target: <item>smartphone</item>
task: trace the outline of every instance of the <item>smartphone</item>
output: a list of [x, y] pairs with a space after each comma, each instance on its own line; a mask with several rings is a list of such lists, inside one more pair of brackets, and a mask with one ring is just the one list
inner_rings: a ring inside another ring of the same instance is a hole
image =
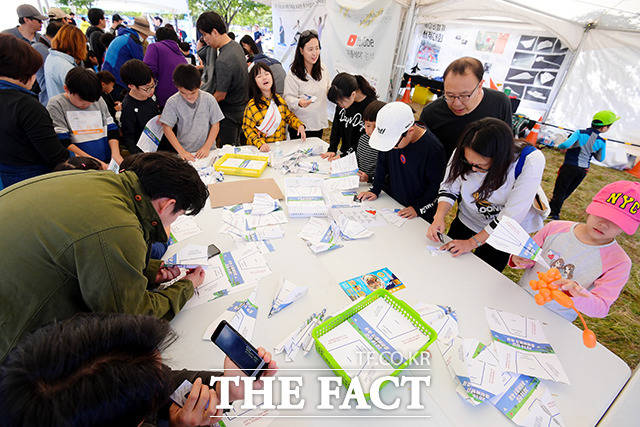
[[248, 376], [258, 378], [264, 373], [263, 369], [267, 363], [259, 356], [256, 348], [251, 344], [226, 321], [222, 320], [211, 337], [211, 341], [217, 346]]
[[208, 246], [207, 257], [209, 259], [220, 254], [220, 249], [215, 246], [214, 244], [211, 244]]

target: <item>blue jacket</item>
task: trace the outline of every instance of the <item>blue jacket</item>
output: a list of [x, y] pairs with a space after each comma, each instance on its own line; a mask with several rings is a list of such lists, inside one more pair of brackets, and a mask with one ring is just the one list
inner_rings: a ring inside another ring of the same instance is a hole
[[72, 56], [60, 51], [50, 49], [49, 54], [45, 60], [43, 67], [44, 67], [44, 74], [48, 99], [64, 92], [64, 84], [67, 73], [76, 66], [75, 60]]
[[122, 65], [127, 61], [131, 59], [138, 59], [142, 61], [144, 56], [142, 42], [137, 32], [129, 28], [124, 28], [119, 31], [119, 35], [110, 44], [106, 52], [102, 69], [110, 72], [116, 77], [116, 84], [122, 87], [126, 87], [120, 76], [119, 72]]
[[581, 130], [575, 131], [569, 138], [558, 146], [559, 149], [568, 149], [565, 155], [564, 164], [580, 167], [586, 169], [590, 166], [591, 156], [595, 157], [599, 161], [603, 161], [606, 154], [606, 142], [600, 136], [600, 132], [592, 128], [589, 128]]

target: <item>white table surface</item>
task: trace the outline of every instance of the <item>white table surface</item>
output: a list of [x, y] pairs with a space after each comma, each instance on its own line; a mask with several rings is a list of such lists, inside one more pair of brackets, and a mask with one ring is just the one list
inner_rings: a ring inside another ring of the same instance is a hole
[[[598, 422], [630, 376], [630, 369], [622, 360], [600, 344], [593, 350], [582, 345], [581, 330], [545, 308], [538, 306], [527, 292], [471, 254], [454, 259], [449, 254], [434, 256], [425, 250], [427, 222], [419, 218], [409, 220], [400, 228], [390, 225], [373, 228], [374, 235], [367, 239], [344, 242], [344, 247], [315, 256], [297, 235], [308, 219], [288, 219], [283, 239], [273, 240], [276, 251], [265, 256], [274, 273], [261, 281], [258, 288], [258, 314], [253, 344], [271, 350], [312, 313], [326, 307], [328, 313], [334, 313], [351, 302], [337, 283], [387, 266], [407, 287], [393, 294], [412, 305], [423, 302], [452, 306], [456, 310], [461, 336], [479, 339], [486, 344], [490, 343], [490, 332], [485, 319], [485, 306], [530, 316], [546, 323], [545, 331], [570, 379], [571, 385], [543, 381], [554, 395], [566, 426], [592, 426]], [[508, 426], [513, 424], [489, 403], [474, 407], [464, 402], [455, 392], [454, 385], [435, 343], [431, 348], [432, 360], [430, 372], [413, 370], [414, 364], [404, 371], [405, 375], [431, 375], [431, 385], [421, 394], [425, 410], [382, 411], [378, 409], [321, 411], [314, 409], [319, 401], [318, 376], [334, 376], [314, 349], [305, 357], [299, 354], [294, 362], [285, 362], [282, 354], [275, 357], [283, 376], [303, 376], [302, 397], [306, 399], [304, 411], [281, 410], [279, 414], [298, 417], [277, 419], [273, 425], [342, 425], [347, 422], [359, 425], [382, 425], [396, 420], [385, 417], [414, 416], [400, 421], [404, 424], [444, 426], [455, 425]], [[210, 342], [202, 340], [204, 329], [234, 301], [244, 299], [251, 290], [233, 294], [179, 313], [171, 323], [180, 338], [164, 353], [166, 363], [176, 369], [218, 370], [222, 367], [223, 353]], [[238, 245], [230, 236], [219, 233], [222, 208], [213, 209], [208, 204], [195, 219], [204, 232], [178, 244], [215, 244], [223, 251], [234, 250]], [[272, 300], [283, 276], [296, 284], [310, 286], [307, 295], [271, 318], [266, 319]], [[391, 402], [399, 395], [404, 407], [408, 403], [409, 391], [389, 385], [380, 392], [383, 402]], [[375, 209], [400, 206], [383, 192], [378, 200], [367, 204]], [[268, 167], [261, 178], [273, 177], [284, 192], [283, 176]], [[227, 181], [244, 178], [226, 176]]]

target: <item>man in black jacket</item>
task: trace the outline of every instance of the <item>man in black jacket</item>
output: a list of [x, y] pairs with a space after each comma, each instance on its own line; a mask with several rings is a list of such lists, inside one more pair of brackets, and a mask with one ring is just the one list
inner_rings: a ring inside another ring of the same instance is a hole
[[88, 10], [87, 16], [91, 25], [86, 32], [86, 37], [91, 51], [94, 52], [98, 61], [98, 67], [101, 68], [104, 59], [105, 47], [100, 40], [106, 26], [106, 19], [103, 10], [98, 8], [92, 8]]

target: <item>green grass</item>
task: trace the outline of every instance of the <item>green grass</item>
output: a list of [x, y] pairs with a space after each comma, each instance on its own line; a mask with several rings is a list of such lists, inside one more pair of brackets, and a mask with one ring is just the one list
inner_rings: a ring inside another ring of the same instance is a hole
[[[585, 318], [590, 329], [595, 332], [599, 342], [620, 357], [633, 369], [640, 363], [640, 239], [637, 232], [634, 236], [629, 236], [623, 233], [616, 239], [631, 259], [633, 264], [629, 279], [618, 299], [612, 306], [607, 317], [603, 319]], [[609, 183], [620, 180], [638, 181], [637, 178], [625, 172], [593, 165], [586, 177], [575, 192], [564, 203], [561, 214], [561, 219], [580, 222], [584, 222], [586, 218], [585, 208], [600, 188]], [[542, 187], [550, 200], [558, 169], [563, 161], [564, 155], [557, 150], [545, 148], [543, 152], [546, 158], [546, 166], [542, 181]], [[507, 268], [502, 273], [516, 283], [522, 275], [522, 271]], [[323, 139], [328, 142], [331, 128], [331, 123], [323, 134]], [[456, 215], [453, 208], [447, 217], [447, 227]], [[575, 324], [582, 327], [578, 319]]]

